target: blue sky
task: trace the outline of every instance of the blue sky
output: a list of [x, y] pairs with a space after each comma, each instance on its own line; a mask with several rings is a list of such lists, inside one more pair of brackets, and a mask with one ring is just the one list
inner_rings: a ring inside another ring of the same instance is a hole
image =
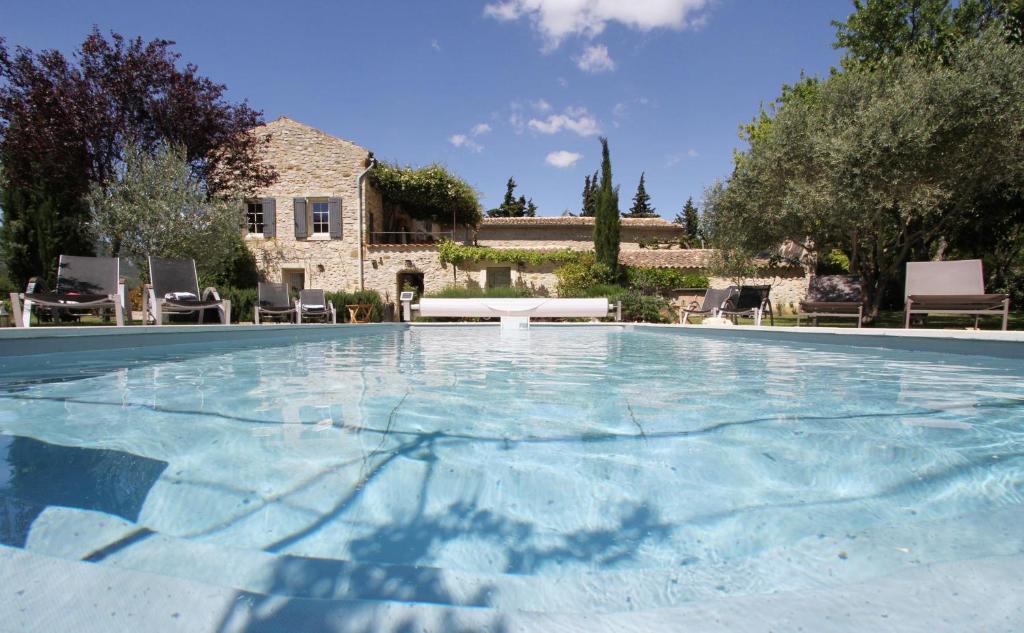
[[565, 208], [578, 213], [583, 178], [600, 164], [599, 134], [609, 137], [621, 209], [628, 209], [641, 172], [645, 171], [652, 202], [660, 214], [671, 219], [690, 195], [699, 203], [705, 186], [729, 174], [739, 126], [778, 95], [782, 83], [798, 80], [801, 71], [820, 75], [839, 62], [831, 19], [844, 19], [853, 10], [849, 0], [792, 0], [776, 2], [725, 0], [451, 0], [372, 2], [275, 2], [226, 0], [213, 2], [74, 1], [36, 2], [1, 0], [0, 31], [10, 45], [71, 50], [79, 44], [93, 24], [128, 35], [175, 40], [184, 60], [197, 64], [203, 74], [228, 85], [231, 100], [247, 100], [270, 120], [282, 114], [366, 146], [380, 158], [408, 164], [443, 163], [480, 190], [486, 209], [500, 203], [508, 176], [515, 176], [519, 192], [535, 199], [541, 215], [559, 215]]

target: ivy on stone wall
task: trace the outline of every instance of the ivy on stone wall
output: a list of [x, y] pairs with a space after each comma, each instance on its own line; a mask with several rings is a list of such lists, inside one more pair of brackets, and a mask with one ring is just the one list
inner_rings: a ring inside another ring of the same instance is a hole
[[457, 265], [480, 262], [506, 263], [520, 265], [564, 264], [577, 261], [587, 253], [567, 249], [548, 252], [523, 249], [503, 249], [459, 244], [449, 240], [440, 243], [438, 247], [441, 262]]
[[381, 194], [385, 203], [399, 206], [403, 212], [413, 219], [434, 221], [446, 223], [454, 219], [456, 223], [476, 226], [482, 219], [481, 207], [477, 192], [467, 183], [440, 165], [434, 164], [419, 168], [407, 167], [379, 161], [370, 172], [370, 181]]

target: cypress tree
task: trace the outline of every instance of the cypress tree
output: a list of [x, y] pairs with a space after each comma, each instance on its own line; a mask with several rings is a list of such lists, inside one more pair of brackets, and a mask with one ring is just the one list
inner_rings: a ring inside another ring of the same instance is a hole
[[513, 195], [517, 184], [511, 176], [507, 182], [507, 189], [502, 204], [498, 207], [487, 211], [488, 217], [535, 217], [537, 208], [531, 199], [527, 200], [524, 194], [517, 198]]
[[699, 217], [697, 209], [693, 203], [692, 197], [689, 197], [683, 209], [683, 225], [687, 236], [692, 243], [696, 243], [699, 239]]
[[700, 238], [699, 217], [698, 211], [692, 200], [692, 197], [689, 197], [680, 213], [676, 215], [673, 222], [683, 227], [684, 231], [684, 239], [688, 247], [692, 247], [699, 242]]
[[655, 210], [650, 204], [650, 196], [647, 194], [645, 186], [645, 173], [642, 172], [636, 193], [633, 200], [633, 205], [629, 212], [624, 217], [641, 218], [650, 218], [658, 216]]
[[607, 138], [601, 137], [600, 141], [602, 145], [602, 160], [600, 181], [597, 197], [594, 232], [595, 256], [598, 263], [603, 265], [607, 268], [613, 279], [617, 278], [620, 243], [620, 214], [618, 206], [618, 189], [613, 186], [609, 147]]
[[598, 170], [591, 176], [586, 176], [582, 195], [583, 203], [581, 211], [581, 217], [592, 217], [596, 215], [597, 200], [597, 196], [599, 189], [599, 179]]
[[580, 216], [589, 216], [591, 196], [591, 179], [589, 174], [585, 175], [585, 180], [582, 195], [582, 202]]

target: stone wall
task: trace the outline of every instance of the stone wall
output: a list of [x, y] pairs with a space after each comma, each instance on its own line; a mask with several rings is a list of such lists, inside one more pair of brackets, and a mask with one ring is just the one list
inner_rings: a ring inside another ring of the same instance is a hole
[[[771, 285], [770, 296], [775, 314], [794, 314], [798, 303], [806, 297], [808, 285], [808, 279], [803, 268], [797, 267], [766, 269], [759, 277], [743, 279], [741, 283], [749, 285]], [[718, 277], [710, 277], [709, 282], [712, 288], [724, 288], [734, 284], [734, 280]]]
[[[270, 281], [282, 281], [282, 270], [300, 270], [304, 272], [306, 286], [333, 291], [358, 289], [359, 239], [359, 194], [356, 177], [366, 168], [369, 151], [355, 144], [332, 136], [282, 116], [255, 132], [271, 134], [271, 140], [262, 157], [277, 170], [279, 178], [273, 185], [258, 193], [258, 197], [272, 197], [276, 199], [276, 237], [268, 239], [258, 235], [246, 235], [246, 243], [255, 256], [260, 269]], [[341, 199], [342, 236], [339, 240], [315, 234], [297, 240], [294, 230], [293, 198], [320, 198], [336, 197]], [[380, 213], [381, 196], [364, 180], [365, 208], [368, 213]]]

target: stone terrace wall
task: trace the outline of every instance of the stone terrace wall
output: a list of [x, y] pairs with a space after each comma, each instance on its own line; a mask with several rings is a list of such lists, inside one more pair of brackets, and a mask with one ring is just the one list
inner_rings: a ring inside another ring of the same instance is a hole
[[[564, 218], [486, 218], [476, 232], [476, 243], [481, 246], [500, 248], [522, 248], [593, 250], [593, 218], [568, 217]], [[682, 233], [682, 227], [660, 219], [637, 219], [623, 218], [620, 231], [621, 250], [635, 250], [640, 248], [639, 241], [654, 239], [667, 241], [678, 240]]]

